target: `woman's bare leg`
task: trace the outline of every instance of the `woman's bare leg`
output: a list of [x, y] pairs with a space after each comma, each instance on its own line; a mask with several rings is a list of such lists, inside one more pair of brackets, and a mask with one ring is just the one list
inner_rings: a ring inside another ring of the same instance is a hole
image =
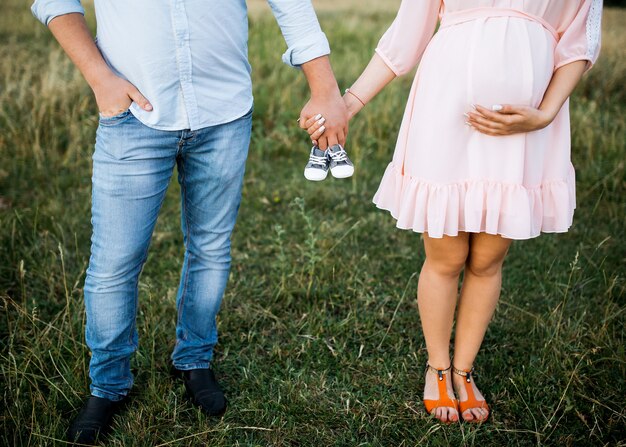
[[[430, 365], [438, 369], [446, 369], [450, 364], [450, 340], [455, 310], [457, 301], [459, 276], [466, 262], [469, 251], [469, 234], [461, 233], [456, 237], [445, 236], [440, 239], [431, 238], [425, 234], [424, 239], [426, 258], [420, 274], [418, 286], [418, 306], [428, 354], [428, 361]], [[438, 399], [439, 395], [436, 374], [429, 370], [426, 374], [424, 399]], [[432, 413], [443, 422], [458, 420], [458, 411], [449, 407], [438, 407]], [[447, 379], [449, 397], [453, 398], [451, 374]]]
[[[469, 255], [465, 270], [463, 283], [457, 312], [454, 355], [454, 366], [459, 369], [467, 369], [471, 368], [482, 343], [486, 330], [491, 320], [500, 296], [502, 272], [502, 264], [512, 241], [501, 237], [484, 233], [470, 235], [469, 246]], [[485, 409], [477, 408], [466, 410], [463, 416], [466, 420], [476, 419], [483, 420], [489, 415]], [[454, 374], [453, 381], [460, 401], [467, 400], [467, 395], [463, 382], [464, 377]], [[472, 383], [477, 400], [484, 398], [473, 382]]]

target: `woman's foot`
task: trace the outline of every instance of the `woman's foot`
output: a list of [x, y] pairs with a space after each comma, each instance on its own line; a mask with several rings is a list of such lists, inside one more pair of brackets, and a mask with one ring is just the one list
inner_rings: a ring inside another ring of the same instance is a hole
[[459, 420], [458, 403], [455, 397], [450, 378], [451, 367], [441, 370], [434, 368], [427, 364], [425, 377], [424, 398], [424, 405], [429, 413], [444, 423], [456, 422]]
[[473, 369], [469, 370], [460, 370], [452, 367], [454, 373], [452, 382], [459, 402], [462, 419], [467, 422], [484, 422], [488, 418], [490, 411], [484, 397], [476, 385], [473, 376]]

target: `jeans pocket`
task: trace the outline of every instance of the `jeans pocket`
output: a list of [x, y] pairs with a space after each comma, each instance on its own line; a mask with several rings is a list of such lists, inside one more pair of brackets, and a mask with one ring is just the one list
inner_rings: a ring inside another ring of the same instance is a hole
[[99, 121], [100, 125], [109, 126], [115, 125], [120, 123], [131, 115], [130, 109], [126, 109], [126, 110], [116, 115], [112, 116], [104, 116], [101, 114], [99, 114]]

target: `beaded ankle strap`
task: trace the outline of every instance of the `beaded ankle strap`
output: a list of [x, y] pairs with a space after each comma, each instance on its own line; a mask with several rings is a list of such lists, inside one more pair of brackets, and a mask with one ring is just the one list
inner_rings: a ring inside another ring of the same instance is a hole
[[473, 367], [468, 371], [458, 369], [455, 367], [451, 365], [452, 367], [453, 372], [458, 375], [465, 377], [465, 382], [470, 383], [471, 381], [471, 377], [474, 372], [474, 367]]
[[438, 378], [441, 382], [443, 379], [443, 375], [449, 373], [452, 366], [452, 365], [445, 369], [438, 369], [433, 367], [428, 363], [426, 363], [426, 370], [430, 370], [439, 376], [438, 377]]

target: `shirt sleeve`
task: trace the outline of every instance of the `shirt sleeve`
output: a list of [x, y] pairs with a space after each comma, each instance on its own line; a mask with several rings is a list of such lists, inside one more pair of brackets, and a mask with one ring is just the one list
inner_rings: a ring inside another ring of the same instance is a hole
[[574, 61], [583, 60], [588, 61], [588, 70], [593, 65], [598, 58], [601, 44], [601, 29], [602, 7], [602, 0], [585, 0], [582, 4], [577, 14], [572, 22], [563, 32], [555, 49], [555, 70]]
[[376, 49], [377, 53], [398, 77], [410, 71], [417, 65], [433, 35], [438, 21], [441, 4], [441, 0], [403, 0], [398, 13], [393, 23], [380, 40]]
[[288, 66], [297, 67], [316, 58], [330, 54], [330, 47], [327, 39], [321, 28], [310, 0], [267, 0], [279, 25], [288, 47], [287, 51], [283, 54], [282, 59]]
[[83, 7], [81, 5], [80, 0], [35, 0], [31, 7], [31, 10], [34, 16], [40, 21], [47, 26], [51, 20], [59, 16], [72, 13], [76, 13], [85, 14]]

